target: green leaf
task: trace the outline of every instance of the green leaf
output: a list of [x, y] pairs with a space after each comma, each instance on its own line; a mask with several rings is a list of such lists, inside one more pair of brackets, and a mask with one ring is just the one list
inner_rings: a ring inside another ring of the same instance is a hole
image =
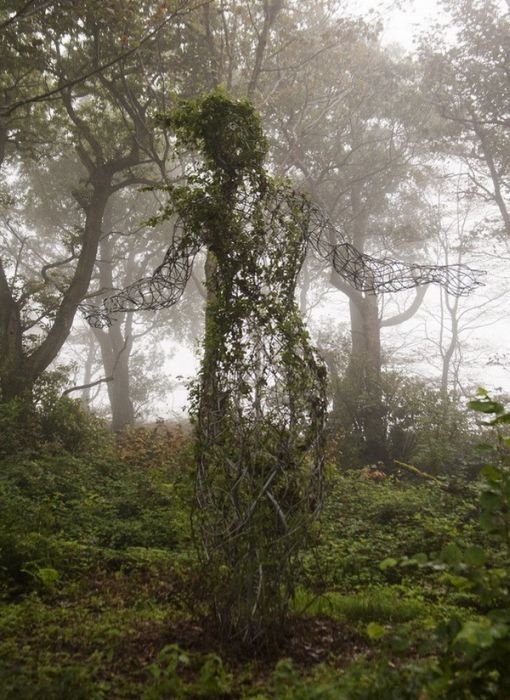
[[466, 577], [452, 574], [448, 572], [446, 572], [439, 577], [439, 581], [443, 584], [451, 586], [458, 590], [469, 590], [471, 587], [471, 583]]
[[504, 414], [498, 416], [492, 420], [490, 424], [492, 425], [501, 424], [506, 424], [510, 423], [510, 413], [502, 413]]
[[486, 512], [480, 515], [479, 521], [482, 528], [488, 532], [495, 532], [499, 529], [498, 526], [498, 520], [492, 513]]
[[483, 509], [488, 512], [493, 513], [499, 509], [501, 504], [499, 494], [488, 490], [486, 490], [481, 493], [480, 498], [480, 504]]
[[387, 569], [395, 567], [398, 563], [398, 560], [394, 558], [390, 557], [385, 559], [379, 564], [379, 566], [380, 570], [384, 571]]
[[50, 567], [38, 568], [36, 575], [43, 585], [50, 587], [56, 583], [60, 577], [59, 572], [55, 569]]
[[493, 465], [485, 465], [481, 471], [481, 475], [487, 480], [491, 482], [497, 482], [501, 481], [502, 477], [501, 470], [497, 467]]
[[456, 564], [460, 563], [463, 559], [462, 550], [455, 543], [451, 543], [446, 545], [442, 548], [440, 557], [443, 562], [450, 564]]
[[420, 565], [424, 565], [428, 562], [428, 558], [426, 554], [424, 553], [416, 553], [411, 559], [411, 561]]
[[468, 407], [473, 410], [479, 412], [486, 414], [499, 414], [504, 412], [505, 408], [503, 404], [490, 400], [476, 400], [468, 402]]
[[493, 624], [487, 617], [479, 621], [467, 621], [455, 638], [455, 642], [464, 642], [472, 646], [480, 648], [488, 648], [493, 645], [494, 641], [499, 635], [499, 631], [494, 628]]
[[386, 634], [386, 630], [381, 624], [374, 622], [370, 622], [366, 628], [366, 632], [369, 638], [375, 640], [382, 638]]
[[475, 545], [467, 548], [464, 552], [464, 558], [466, 563], [470, 564], [474, 566], [483, 566], [487, 560], [487, 555], [483, 548]]

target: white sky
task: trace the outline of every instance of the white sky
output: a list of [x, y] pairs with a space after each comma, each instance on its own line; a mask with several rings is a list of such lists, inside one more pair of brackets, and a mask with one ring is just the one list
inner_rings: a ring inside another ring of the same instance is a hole
[[367, 17], [369, 12], [373, 12], [374, 18], [381, 17], [384, 23], [383, 43], [398, 43], [410, 52], [413, 48], [413, 37], [423, 28], [430, 24], [432, 20], [437, 20], [440, 11], [436, 0], [405, 0], [398, 4], [402, 5], [402, 9], [396, 9], [392, 6], [396, 3], [389, 0], [345, 0], [345, 6], [350, 13]]

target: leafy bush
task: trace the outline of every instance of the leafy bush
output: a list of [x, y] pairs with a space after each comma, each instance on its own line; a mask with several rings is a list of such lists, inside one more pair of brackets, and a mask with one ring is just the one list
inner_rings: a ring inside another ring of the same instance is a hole
[[178, 423], [166, 424], [161, 421], [151, 427], [145, 426], [133, 426], [126, 429], [120, 437], [117, 447], [117, 453], [120, 459], [129, 465], [150, 468], [158, 467], [164, 464], [173, 464], [179, 469], [192, 467], [194, 446], [192, 441], [191, 428], [187, 423]]
[[[396, 460], [416, 464], [420, 469], [435, 474], [457, 474], [464, 471], [477, 473], [481, 465], [478, 459], [473, 460], [474, 446], [479, 437], [476, 428], [464, 407], [454, 400], [445, 402], [438, 389], [428, 382], [393, 371], [384, 371], [381, 376], [381, 407], [386, 439], [385, 449], [390, 466]], [[360, 468], [363, 464], [362, 456], [366, 440], [362, 427], [364, 424], [363, 413], [372, 408], [373, 397], [361, 395], [344, 380], [338, 377], [331, 380], [334, 387], [334, 410], [330, 420], [330, 452], [336, 451], [334, 458], [341, 468]]]
[[476, 538], [475, 503], [469, 492], [451, 492], [442, 483], [428, 482], [417, 484], [398, 481], [390, 478], [377, 482], [362, 479], [358, 473], [341, 474], [335, 470], [329, 475], [318, 548], [313, 556], [309, 555], [307, 561], [308, 583], [314, 588], [326, 585], [345, 590], [400, 580], [402, 574], [392, 569], [383, 571], [373, 564], [387, 557], [399, 558], [425, 549], [428, 554], [438, 551], [454, 537]]
[[497, 443], [491, 463], [485, 466], [482, 472], [480, 495], [480, 526], [497, 547], [494, 556], [486, 548], [474, 547], [462, 548], [453, 544], [444, 550], [440, 567], [444, 568], [446, 581], [458, 590], [472, 592], [476, 597], [480, 614], [464, 621], [453, 618], [447, 626], [437, 631], [445, 637], [448, 653], [441, 667], [442, 674], [449, 679], [450, 691], [447, 697], [462, 697], [461, 693], [471, 693], [473, 698], [508, 698], [510, 693], [510, 594], [510, 438], [499, 433], [500, 426], [510, 423], [510, 414], [502, 404], [492, 400], [486, 391], [479, 390], [480, 398], [469, 403], [471, 408], [491, 418], [488, 424], [497, 429]]
[[2, 687], [0, 694], [1, 700], [37, 700], [43, 698], [49, 700], [91, 700], [101, 700], [108, 697], [101, 685], [97, 683], [94, 672], [87, 666], [69, 663], [60, 667], [41, 666], [28, 673], [12, 675], [11, 669], [3, 668], [3, 664], [0, 660], [0, 675], [3, 679]]
[[67, 368], [61, 369], [43, 374], [34, 386], [31, 401], [24, 399], [16, 399], [6, 402], [0, 402], [0, 458], [19, 456], [34, 456], [43, 452], [54, 452], [64, 450], [74, 455], [97, 454], [111, 450], [112, 440], [103, 421], [93, 415], [79, 402], [61, 394], [67, 380]]
[[[471, 543], [467, 545], [453, 540], [444, 545], [439, 555], [429, 557], [423, 552], [400, 564], [415, 563], [423, 571], [430, 570], [439, 573], [439, 582], [454, 589], [469, 602], [470, 608], [462, 616], [457, 612], [439, 625], [435, 631], [436, 644], [440, 650], [439, 659], [429, 666], [431, 678], [427, 686], [427, 697], [454, 700], [462, 698], [473, 700], [486, 700], [493, 698], [504, 700], [510, 696], [510, 669], [508, 663], [510, 655], [510, 439], [498, 433], [495, 444], [487, 443], [483, 447], [492, 454], [492, 461], [482, 469], [479, 493], [479, 525], [485, 536], [484, 547]], [[472, 409], [492, 418], [487, 424], [497, 429], [510, 422], [510, 414], [501, 403], [492, 400], [485, 390], [479, 390], [480, 398], [469, 403]], [[382, 568], [390, 567], [398, 562], [387, 559]]]

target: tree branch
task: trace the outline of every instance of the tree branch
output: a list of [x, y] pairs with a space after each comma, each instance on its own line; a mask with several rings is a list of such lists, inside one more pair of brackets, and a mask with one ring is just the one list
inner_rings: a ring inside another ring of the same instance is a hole
[[[172, 20], [177, 16], [185, 12], [184, 8], [176, 11], [167, 17], [139, 41], [137, 45], [121, 53], [117, 56], [109, 61], [103, 63], [75, 78], [67, 80], [56, 87], [43, 93], [17, 101], [6, 108], [0, 108], [0, 116], [7, 117], [20, 108], [27, 105], [44, 101], [55, 95], [62, 93], [64, 90], [69, 89], [104, 71], [136, 53], [143, 46], [154, 37]], [[199, 7], [209, 4], [210, 0], [204, 0], [191, 7], [186, 8], [186, 12], [191, 12]]]
[[74, 386], [63, 391], [62, 397], [72, 392], [85, 389], [91, 388], [98, 385], [102, 383], [109, 382], [113, 381], [113, 375], [108, 377], [103, 377], [97, 380], [82, 385]]
[[428, 288], [426, 285], [416, 287], [416, 295], [411, 305], [404, 311], [389, 318], [380, 320], [380, 327], [386, 327], [398, 325], [412, 318], [420, 307], [424, 299], [424, 297]]

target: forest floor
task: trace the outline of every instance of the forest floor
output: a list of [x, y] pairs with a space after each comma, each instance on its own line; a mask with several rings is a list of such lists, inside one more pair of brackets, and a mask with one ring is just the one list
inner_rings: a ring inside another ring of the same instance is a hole
[[276, 649], [249, 655], [234, 644], [219, 645], [196, 597], [197, 566], [191, 543], [189, 516], [193, 485], [189, 440], [182, 440], [163, 455], [140, 437], [120, 454], [79, 458], [60, 453], [2, 461], [0, 475], [0, 700], [81, 700], [136, 698], [148, 700], [177, 698], [350, 699], [396, 700], [400, 698], [479, 697], [448, 691], [441, 659], [445, 643], [440, 627], [477, 615], [477, 600], [467, 591], [451, 585], [442, 566], [429, 565], [455, 543], [481, 544], [475, 489], [467, 484], [447, 489], [444, 485], [391, 479], [375, 482], [362, 479], [358, 473], [340, 475], [331, 469], [319, 540], [313, 552], [304, 553], [302, 578], [298, 583], [288, 633]]

